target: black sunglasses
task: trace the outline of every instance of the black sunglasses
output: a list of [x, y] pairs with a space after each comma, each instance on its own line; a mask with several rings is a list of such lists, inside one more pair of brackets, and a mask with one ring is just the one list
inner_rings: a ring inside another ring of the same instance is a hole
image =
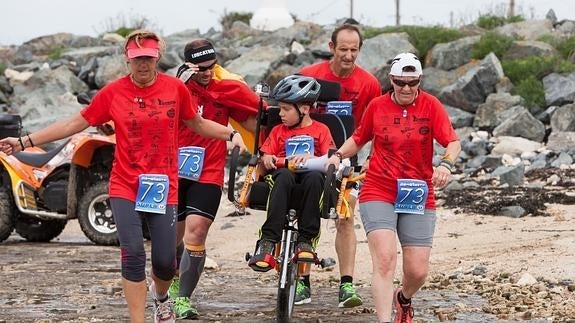
[[202, 66], [198, 65], [198, 71], [200, 72], [204, 72], [204, 71], [213, 69], [217, 62], [217, 61], [212, 64], [208, 66]]
[[401, 88], [405, 87], [407, 85], [410, 87], [414, 87], [418, 85], [420, 83], [420, 79], [419, 78], [414, 80], [409, 81], [405, 81], [393, 78], [392, 77], [392, 82]]

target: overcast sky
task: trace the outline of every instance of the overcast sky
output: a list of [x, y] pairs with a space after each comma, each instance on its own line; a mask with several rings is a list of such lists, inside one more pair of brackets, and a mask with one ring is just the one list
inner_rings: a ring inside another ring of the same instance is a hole
[[[197, 28], [203, 33], [211, 27], [220, 28], [218, 20], [225, 12], [238, 11], [253, 12], [263, 3], [270, 0], [96, 0], [2, 0], [0, 26], [0, 45], [17, 45], [36, 37], [61, 32], [68, 32], [78, 35], [88, 35], [95, 36], [109, 29], [123, 19], [129, 21], [134, 18], [147, 18], [151, 22], [149, 26], [166, 35], [188, 29]], [[337, 19], [350, 16], [350, 3], [353, 3], [353, 16], [363, 24], [374, 26], [395, 25], [395, 0], [285, 0], [284, 2], [288, 10], [299, 19], [324, 24], [334, 23]], [[510, 0], [400, 0], [401, 24], [433, 25], [438, 24], [448, 26], [452, 24], [459, 25], [472, 22], [482, 13], [492, 12], [503, 13]], [[558, 18], [575, 20], [575, 0], [515, 0], [516, 12], [528, 17], [543, 18], [549, 9], [553, 8]]]

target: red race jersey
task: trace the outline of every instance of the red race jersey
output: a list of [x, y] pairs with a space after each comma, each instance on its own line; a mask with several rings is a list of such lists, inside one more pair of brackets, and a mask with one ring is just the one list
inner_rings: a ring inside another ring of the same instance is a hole
[[279, 124], [273, 128], [260, 149], [264, 153], [270, 155], [274, 155], [277, 157], [286, 157], [286, 148], [285, 150], [286, 141], [291, 138], [297, 136], [308, 136], [313, 138], [314, 146], [314, 155], [318, 157], [322, 156], [328, 153], [329, 149], [335, 148], [335, 145], [328, 127], [323, 123], [316, 121], [312, 121], [311, 125], [304, 127], [291, 129], [283, 124]]
[[172, 204], [177, 204], [178, 191], [178, 128], [182, 120], [189, 120], [196, 117], [195, 107], [197, 106], [196, 99], [192, 97], [187, 89], [179, 79], [160, 73], [152, 86], [142, 88], [136, 87], [128, 75], [107, 85], [99, 91], [90, 104], [81, 111], [82, 116], [93, 126], [112, 120], [115, 124], [116, 144], [113, 166], [110, 176], [110, 184], [109, 191], [110, 197], [127, 199], [131, 201], [135, 201], [138, 188], [138, 175], [143, 174], [163, 174], [168, 176], [170, 182], [167, 203]]
[[325, 61], [309, 66], [305, 67], [298, 73], [320, 79], [339, 83], [341, 86], [340, 101], [352, 101], [352, 113], [354, 117], [355, 126], [359, 125], [365, 109], [371, 100], [382, 94], [380, 83], [372, 74], [356, 65], [354, 69], [350, 75], [346, 77], [339, 77], [334, 74], [329, 65], [329, 61]]
[[[192, 94], [197, 100], [197, 113], [203, 116], [203, 118], [211, 120], [223, 125], [228, 126], [230, 117], [239, 122], [247, 120], [250, 116], [254, 116], [258, 113], [259, 98], [244, 82], [237, 80], [230, 80], [226, 79], [220, 80], [212, 79], [206, 88], [190, 80], [186, 85]], [[184, 125], [181, 125], [179, 133], [179, 147], [192, 146], [205, 147], [203, 165], [201, 174], [198, 181], [202, 183], [208, 183], [223, 186], [224, 176], [224, 170], [226, 162], [227, 150], [227, 146], [226, 141], [222, 140], [202, 137]]]
[[365, 181], [360, 193], [360, 202], [377, 201], [383, 201], [394, 204], [397, 194], [397, 178], [426, 180], [429, 190], [425, 208], [434, 209], [435, 205], [434, 190], [431, 181], [433, 170], [433, 145], [435, 140], [444, 147], [451, 142], [459, 139], [451, 124], [447, 113], [437, 98], [421, 90], [414, 103], [406, 107], [395, 104], [391, 98], [391, 92], [376, 98], [369, 104], [361, 123], [352, 136], [355, 142], [360, 146], [373, 139], [373, 152]]

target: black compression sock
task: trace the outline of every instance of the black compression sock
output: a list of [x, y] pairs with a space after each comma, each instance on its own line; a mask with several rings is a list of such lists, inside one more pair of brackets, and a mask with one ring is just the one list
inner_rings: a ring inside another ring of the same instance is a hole
[[310, 284], [310, 275], [303, 275], [305, 276], [301, 276], [301, 280], [304, 284], [305, 286], [309, 288], [311, 287]]
[[341, 276], [340, 281], [340, 285], [343, 285], [345, 283], [353, 283], [353, 278], [352, 276], [344, 275], [346, 276]]
[[405, 298], [401, 290], [398, 294], [398, 299], [399, 303], [404, 305], [412, 303], [411, 302], [411, 298]]

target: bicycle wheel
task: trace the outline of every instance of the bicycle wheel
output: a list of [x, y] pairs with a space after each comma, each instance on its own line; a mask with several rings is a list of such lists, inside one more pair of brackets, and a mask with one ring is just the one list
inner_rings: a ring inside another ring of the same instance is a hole
[[284, 323], [291, 322], [295, 298], [297, 279], [297, 273], [298, 265], [292, 261], [295, 251], [295, 238], [296, 236], [293, 231], [289, 231], [286, 241], [282, 243], [282, 257], [281, 268], [279, 277], [276, 314], [277, 322]]

